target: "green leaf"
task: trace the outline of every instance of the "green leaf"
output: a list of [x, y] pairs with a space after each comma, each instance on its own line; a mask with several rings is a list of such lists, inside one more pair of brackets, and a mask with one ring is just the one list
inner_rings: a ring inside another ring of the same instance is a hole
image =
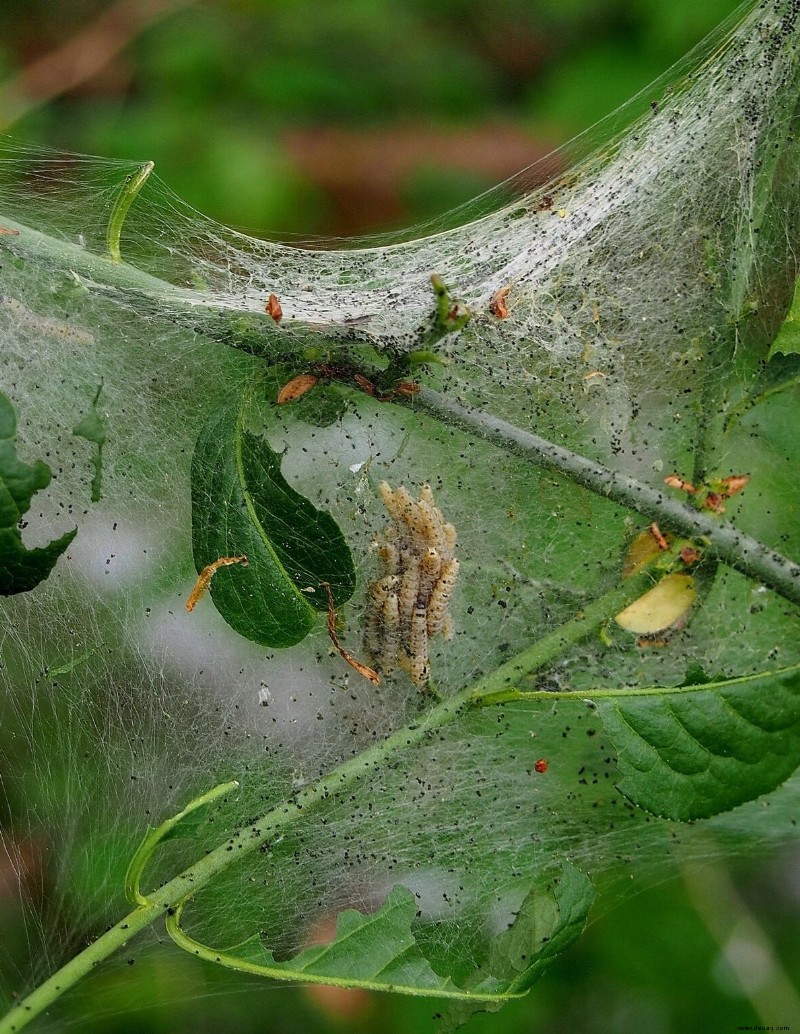
[[202, 812], [207, 806], [226, 794], [237, 789], [240, 784], [236, 781], [229, 781], [215, 787], [191, 801], [180, 812], [166, 820], [157, 827], [149, 827], [144, 835], [129, 864], [124, 880], [126, 899], [134, 905], [147, 905], [150, 901], [140, 892], [140, 882], [142, 874], [158, 846], [168, 840], [180, 837], [190, 837], [195, 835], [205, 817]]
[[351, 553], [336, 521], [290, 487], [281, 474], [281, 459], [265, 440], [244, 429], [247, 401], [239, 398], [227, 402], [210, 417], [200, 433], [192, 461], [192, 527], [194, 559], [198, 572], [220, 558], [245, 555], [249, 563], [220, 569], [209, 586], [216, 607], [227, 623], [242, 636], [266, 647], [289, 647], [301, 641], [314, 625], [317, 611], [327, 611], [327, 595], [320, 587], [323, 580], [329, 583], [336, 606], [346, 602], [355, 590], [355, 571]]
[[433, 337], [433, 341], [441, 336], [455, 332], [463, 328], [471, 317], [471, 312], [465, 303], [452, 297], [447, 287], [439, 274], [432, 274], [431, 280], [436, 300], [436, 326]]
[[43, 547], [29, 549], [24, 545], [18, 525], [24, 514], [29, 510], [33, 495], [49, 485], [52, 473], [45, 463], [38, 461], [29, 466], [18, 459], [16, 451], [16, 415], [11, 401], [0, 391], [0, 595], [8, 596], [29, 591], [48, 577], [58, 559], [76, 536], [77, 528], [70, 531]]
[[338, 915], [334, 939], [328, 944], [309, 947], [287, 961], [277, 961], [258, 935], [221, 952], [189, 937], [180, 925], [183, 906], [167, 917], [167, 930], [178, 945], [193, 954], [229, 968], [270, 978], [432, 996], [478, 1003], [478, 1008], [485, 1008], [487, 1003], [500, 1007], [506, 1000], [524, 995], [549, 962], [579, 935], [594, 894], [588, 880], [569, 865], [559, 879], [530, 891], [510, 927], [490, 941], [487, 965], [471, 977], [474, 986], [457, 986], [450, 975], [437, 973], [423, 952], [412, 931], [418, 908], [413, 892], [400, 884], [394, 887], [378, 911], [366, 915], [352, 908]]
[[617, 788], [634, 804], [656, 815], [683, 821], [710, 817], [776, 789], [800, 766], [800, 665], [783, 670], [689, 687], [623, 696], [610, 695], [596, 700], [601, 720], [617, 751], [622, 779]]
[[[773, 355], [756, 379], [746, 395], [734, 405], [727, 415], [725, 421], [725, 431], [729, 430], [745, 416], [748, 411], [773, 395], [797, 386], [800, 382], [800, 354], [783, 354], [779, 353]], [[797, 352], [800, 353], [800, 325], [799, 323], [797, 333]]]
[[[590, 880], [571, 864], [565, 863], [560, 874], [544, 887], [538, 883], [528, 892], [511, 926], [491, 940], [487, 964], [477, 969], [467, 983], [476, 995], [492, 991], [502, 991], [509, 997], [528, 991], [556, 957], [578, 938], [584, 929], [589, 910], [596, 894]], [[505, 1002], [501, 1000], [495, 1003], [455, 1003], [448, 1008], [443, 1030], [453, 1030], [463, 1025], [476, 1011], [496, 1012]]]
[[70, 659], [61, 664], [50, 667], [45, 667], [44, 672], [48, 679], [58, 678], [69, 674], [92, 657], [97, 652], [93, 649], [87, 650], [77, 655], [73, 654]]
[[594, 900], [595, 892], [590, 880], [571, 864], [565, 863], [560, 873], [545, 887], [537, 884], [530, 890], [512, 925], [492, 941], [487, 974], [476, 986], [477, 990], [504, 987], [507, 992], [516, 993], [530, 989], [554, 958], [578, 938], [584, 927], [589, 910]]
[[402, 993], [424, 994], [451, 997], [464, 995], [448, 977], [438, 977], [418, 948], [410, 926], [418, 909], [413, 893], [402, 885], [396, 885], [378, 911], [365, 915], [354, 909], [343, 911], [337, 918], [335, 938], [330, 944], [310, 947], [285, 962], [276, 961], [272, 952], [263, 945], [259, 934], [225, 951], [217, 951], [191, 939], [180, 927], [181, 910], [177, 910], [167, 926], [170, 936], [184, 949], [229, 968], [275, 979], [322, 983], [338, 986], [390, 990]]
[[795, 286], [794, 294], [786, 317], [770, 349], [769, 355], [770, 359], [777, 353], [785, 355], [800, 354], [800, 279]]

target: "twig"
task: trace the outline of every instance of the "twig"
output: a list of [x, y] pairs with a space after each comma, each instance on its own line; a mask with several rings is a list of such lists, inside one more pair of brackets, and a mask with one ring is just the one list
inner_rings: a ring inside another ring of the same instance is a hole
[[793, 603], [800, 604], [800, 566], [769, 547], [734, 528], [730, 523], [712, 518], [669, 497], [659, 490], [583, 457], [530, 432], [431, 389], [423, 388], [414, 397], [413, 404], [448, 424], [462, 429], [537, 464], [556, 470], [574, 482], [600, 495], [634, 510], [659, 525], [701, 543], [709, 555], [772, 589]]
[[326, 591], [328, 599], [328, 611], [327, 624], [329, 636], [334, 647], [342, 658], [352, 667], [375, 685], [380, 685], [381, 680], [378, 674], [371, 668], [356, 658], [343, 648], [339, 642], [335, 626], [335, 606], [330, 584], [324, 580], [321, 585]]
[[[565, 645], [580, 641], [615, 613], [623, 597], [640, 590], [644, 576], [636, 576], [582, 610], [581, 614], [554, 631], [533, 651], [528, 650], [500, 668], [498, 672], [442, 700], [391, 735], [354, 756], [275, 807], [248, 826], [237, 831], [178, 875], [146, 895], [146, 900], [88, 946], [24, 998], [17, 1000], [5, 1017], [0, 1017], [0, 1034], [16, 1034], [97, 967], [99, 963], [129, 943], [137, 934], [207, 886], [215, 877], [251, 853], [280, 830], [290, 826], [379, 769], [380, 765], [403, 754], [459, 719], [472, 708], [486, 706], [493, 702], [489, 695], [514, 685], [517, 679], [555, 660], [563, 651]], [[454, 990], [452, 997], [461, 997], [463, 993]]]

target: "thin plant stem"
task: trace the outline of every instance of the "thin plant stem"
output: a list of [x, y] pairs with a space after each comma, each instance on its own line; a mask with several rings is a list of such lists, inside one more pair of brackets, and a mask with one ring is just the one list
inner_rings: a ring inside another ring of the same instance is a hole
[[[796, 604], [800, 603], [800, 567], [770, 547], [735, 529], [730, 523], [710, 517], [629, 476], [616, 472], [532, 433], [439, 392], [423, 387], [408, 400], [398, 396], [395, 401], [421, 409], [441, 420], [491, 442], [509, 452], [555, 470], [576, 483], [637, 512], [667, 528], [697, 541], [711, 556], [759, 582]], [[216, 333], [236, 318], [231, 312], [217, 311], [201, 294], [167, 284], [131, 266], [91, 254], [73, 244], [56, 240], [4, 217], [4, 225], [19, 230], [19, 236], [5, 239], [4, 248], [48, 262], [58, 261], [59, 269], [68, 261], [71, 267], [109, 286], [141, 292], [153, 305], [164, 302], [179, 322], [178, 312], [191, 322], [191, 313], [201, 307], [206, 315], [216, 312], [220, 320]], [[266, 315], [251, 330], [267, 352], [275, 323]], [[233, 336], [230, 343], [236, 347], [246, 347]], [[248, 337], [247, 350], [255, 347]]]
[[669, 497], [662, 491], [604, 466], [474, 407], [460, 403], [451, 397], [427, 388], [421, 388], [408, 404], [421, 409], [451, 426], [456, 426], [534, 463], [557, 471], [572, 481], [598, 494], [635, 511], [650, 520], [657, 521], [663, 530], [671, 530], [696, 542], [713, 558], [765, 585], [795, 604], [800, 604], [800, 566], [764, 544], [741, 532], [728, 522], [714, 518]]
[[510, 689], [516, 681], [555, 661], [567, 647], [588, 637], [652, 584], [652, 573], [646, 571], [632, 577], [586, 606], [582, 612], [475, 684], [440, 701], [403, 728], [344, 763], [229, 838], [158, 889], [138, 897], [142, 903], [18, 1003], [0, 1021], [0, 1034], [17, 1034], [96, 967], [160, 917], [197, 893], [228, 867], [274, 839], [276, 833], [304, 817], [376, 770], [389, 758], [417, 744], [457, 720], [469, 710], [492, 703], [491, 695]]
[[107, 245], [110, 257], [113, 261], [118, 263], [122, 261], [120, 247], [121, 233], [128, 211], [153, 170], [155, 164], [151, 160], [143, 165], [137, 172], [128, 176], [122, 186], [109, 218], [107, 230]]

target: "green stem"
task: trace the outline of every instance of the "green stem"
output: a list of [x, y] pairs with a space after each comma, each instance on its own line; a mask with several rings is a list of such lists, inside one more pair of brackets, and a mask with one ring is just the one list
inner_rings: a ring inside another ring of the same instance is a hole
[[[641, 595], [652, 583], [652, 573], [646, 572], [628, 579], [619, 586], [584, 607], [579, 615], [536, 642], [477, 682], [469, 692], [472, 702], [480, 706], [499, 702], [498, 698], [522, 678], [544, 667], [562, 655], [566, 648], [582, 641]], [[659, 559], [668, 561], [674, 557], [681, 544], [680, 543]]]
[[[697, 511], [632, 478], [599, 465], [531, 433], [425, 387], [407, 403], [534, 462], [555, 469], [577, 483], [658, 522], [662, 527], [699, 541], [713, 557], [769, 587], [794, 603], [800, 603], [800, 567], [769, 547], [737, 531], [733, 526]], [[51, 262], [61, 270], [67, 267], [109, 288], [132, 290], [157, 309], [160, 302], [169, 303], [172, 318], [209, 333], [210, 326], [200, 327], [199, 314], [217, 319], [215, 334], [224, 337], [223, 326], [231, 327], [238, 315], [213, 304], [201, 293], [175, 287], [123, 263], [115, 263], [68, 242], [58, 241], [3, 216], [3, 225], [19, 231], [19, 236], [3, 237], [3, 248], [22, 257], [35, 256], [38, 260]], [[251, 312], [247, 318], [253, 321], [246, 331], [249, 348], [255, 348], [255, 340], [262, 341], [265, 352], [277, 332], [270, 317]], [[230, 344], [238, 344], [233, 331]]]
[[[492, 702], [491, 695], [507, 691], [517, 680], [556, 660], [566, 647], [586, 638], [627, 604], [638, 597], [652, 582], [652, 574], [644, 571], [586, 606], [578, 615], [483, 679], [437, 704], [407, 726], [343, 764], [228, 839], [157, 890], [140, 898], [143, 902], [11, 1009], [0, 1021], [0, 1034], [16, 1034], [97, 966], [160, 917], [200, 890], [228, 867], [272, 840], [279, 831], [305, 816], [376, 769], [391, 756], [411, 747], [460, 718], [466, 711]], [[231, 787], [230, 783], [193, 802], [201, 804]], [[140, 865], [135, 873], [137, 895]], [[164, 825], [170, 828], [174, 823], [171, 819]]]
[[121, 231], [128, 205], [121, 213], [114, 209], [109, 220], [107, 235], [108, 256], [95, 254], [76, 244], [52, 237], [15, 220], [4, 213], [0, 219], [5, 229], [17, 231], [17, 235], [0, 236], [0, 254], [5, 251], [21, 260], [35, 263], [38, 269], [49, 269], [58, 277], [68, 276], [91, 285], [91, 289], [112, 297], [124, 297], [126, 304], [135, 303], [142, 318], [166, 319], [178, 326], [249, 354], [276, 356], [286, 345], [286, 337], [265, 311], [235, 311], [211, 298], [204, 291], [183, 288], [162, 280], [117, 258], [111, 244]]
[[451, 426], [457, 426], [512, 453], [559, 472], [574, 482], [598, 494], [623, 505], [658, 523], [663, 530], [671, 530], [700, 544], [711, 557], [764, 584], [795, 604], [800, 604], [800, 566], [764, 544], [739, 531], [728, 522], [716, 519], [667, 496], [664, 492], [604, 466], [500, 419], [431, 389], [423, 388], [406, 404], [422, 409]]
[[16, 1004], [0, 1021], [0, 1034], [15, 1034], [50, 1006], [65, 992], [75, 985], [97, 965], [126, 944], [130, 939], [148, 926], [167, 910], [167, 904], [153, 904], [136, 909], [107, 931], [27, 996]]
[[110, 257], [114, 262], [121, 263], [120, 241], [123, 224], [130, 208], [142, 187], [149, 177], [154, 167], [154, 162], [148, 161], [137, 172], [128, 176], [124, 182], [110, 215], [107, 231], [107, 245]]
[[[2, 249], [24, 261], [33, 260], [62, 274], [69, 270], [75, 277], [88, 279], [97, 288], [111, 292], [117, 289], [139, 295], [153, 303], [172, 303], [188, 311], [203, 306], [203, 296], [200, 292], [177, 287], [126, 263], [113, 261], [109, 256], [95, 254], [80, 246], [69, 241], [57, 239], [17, 221], [3, 213], [2, 222], [7, 229], [16, 230], [18, 235], [2, 238]], [[107, 233], [107, 244], [115, 217], [112, 210]], [[206, 304], [204, 311], [213, 308]]]

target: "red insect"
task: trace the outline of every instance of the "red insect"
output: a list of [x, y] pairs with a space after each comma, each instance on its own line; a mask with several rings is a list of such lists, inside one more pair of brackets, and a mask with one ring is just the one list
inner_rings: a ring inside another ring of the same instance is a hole
[[328, 619], [327, 623], [329, 636], [333, 645], [343, 660], [375, 685], [381, 685], [381, 680], [378, 674], [371, 668], [356, 658], [342, 647], [338, 639], [335, 624], [335, 608], [333, 595], [328, 581], [322, 581], [321, 585], [326, 591], [328, 598]]
[[507, 304], [507, 299], [511, 289], [509, 285], [496, 291], [492, 297], [489, 307], [490, 313], [498, 319], [504, 319], [508, 317], [509, 312]]
[[376, 387], [368, 378], [358, 373], [353, 374], [353, 379], [359, 388], [368, 395], [375, 397], [379, 393]]
[[664, 551], [669, 548], [668, 543], [664, 536], [661, 532], [658, 524], [654, 522], [651, 525], [649, 530], [651, 535], [655, 540], [659, 549], [660, 550]]
[[664, 478], [664, 483], [668, 486], [675, 489], [683, 491], [689, 494], [695, 494], [697, 490], [693, 484], [676, 474], [672, 474]]
[[537, 773], [545, 773], [548, 769], [548, 763], [546, 759], [540, 758], [534, 763], [534, 768]]
[[275, 294], [271, 293], [266, 304], [265, 309], [266, 313], [271, 316], [276, 323], [280, 322], [283, 316], [282, 307], [279, 300]]
[[220, 568], [238, 564], [248, 567], [248, 558], [244, 555], [228, 557], [222, 557], [205, 566], [198, 577], [187, 601], [185, 607], [187, 611], [191, 612], [208, 588], [213, 576]]
[[420, 389], [420, 385], [413, 382], [405, 381], [399, 381], [394, 386], [393, 394], [409, 396], [419, 393]]
[[689, 566], [694, 563], [698, 562], [701, 558], [701, 554], [699, 550], [694, 547], [687, 545], [680, 551], [680, 558], [685, 565]]
[[280, 390], [276, 400], [279, 405], [299, 398], [314, 387], [318, 382], [319, 378], [315, 375], [306, 373], [298, 375], [285, 384]]

